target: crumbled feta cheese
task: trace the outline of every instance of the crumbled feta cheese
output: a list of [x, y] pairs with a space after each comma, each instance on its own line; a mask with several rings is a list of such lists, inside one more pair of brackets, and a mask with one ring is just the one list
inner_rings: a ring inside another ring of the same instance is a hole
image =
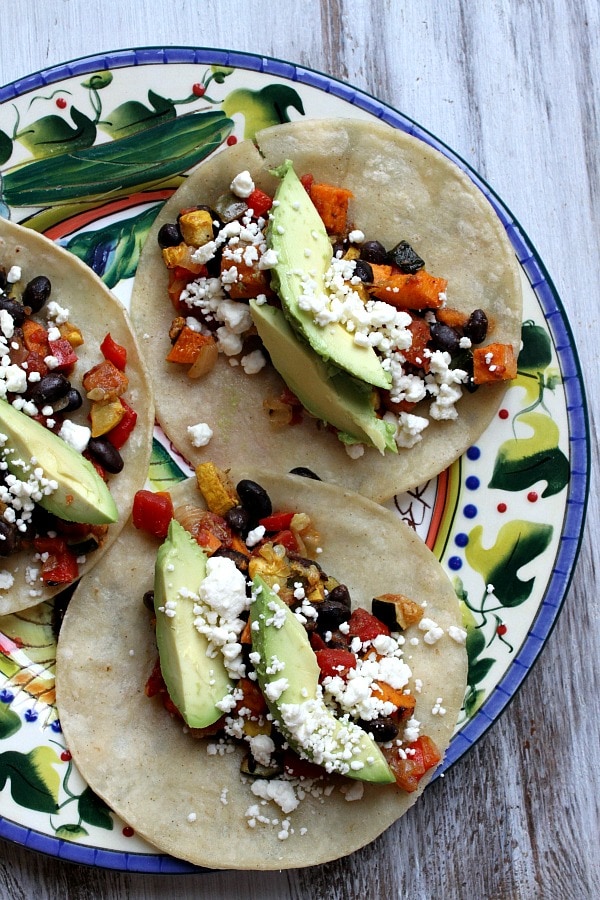
[[284, 813], [288, 814], [297, 808], [300, 802], [295, 793], [294, 788], [291, 782], [278, 779], [265, 780], [263, 779], [256, 779], [251, 786], [252, 793], [256, 796], [265, 800], [272, 800], [279, 806]]
[[91, 437], [91, 430], [87, 426], [79, 425], [65, 418], [60, 428], [59, 435], [63, 440], [77, 451], [81, 453], [85, 450]]
[[246, 355], [241, 358], [241, 364], [244, 370], [247, 375], [252, 375], [256, 374], [263, 369], [267, 362], [266, 358], [259, 348]]
[[69, 309], [61, 307], [56, 301], [53, 300], [48, 302], [45, 308], [47, 318], [54, 321], [58, 325], [66, 323], [69, 317]]
[[359, 459], [364, 455], [365, 451], [365, 445], [360, 443], [345, 443], [344, 447], [347, 454], [351, 459]]
[[255, 189], [255, 185], [248, 170], [245, 170], [234, 177], [230, 185], [231, 192], [243, 199], [247, 199]]
[[466, 642], [467, 635], [467, 631], [463, 628], [453, 625], [449, 627], [447, 632], [450, 638], [459, 644], [464, 645]]
[[208, 444], [213, 436], [213, 431], [207, 423], [199, 423], [195, 425], [187, 427], [187, 432], [194, 447], [202, 447], [208, 445]]
[[2, 570], [4, 571], [0, 571], [0, 590], [10, 590], [14, 583], [14, 578], [12, 574], [6, 570]]
[[431, 618], [423, 617], [418, 624], [418, 628], [425, 633], [423, 639], [426, 644], [433, 645], [444, 635], [444, 630], [435, 622]]
[[264, 536], [266, 532], [265, 526], [260, 525], [249, 531], [246, 537], [245, 542], [248, 548], [251, 548], [260, 542]]
[[12, 265], [6, 275], [6, 279], [9, 284], [14, 284], [20, 281], [22, 277], [22, 270], [20, 266], [16, 265]]

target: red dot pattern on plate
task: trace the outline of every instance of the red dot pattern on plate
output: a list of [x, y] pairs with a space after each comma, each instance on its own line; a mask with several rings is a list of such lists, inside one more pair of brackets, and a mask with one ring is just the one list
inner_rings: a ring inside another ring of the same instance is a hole
[[70, 752], [71, 751], [66, 750], [61, 753], [60, 757], [62, 761], [67, 762], [71, 760], [72, 756]]
[[237, 137], [233, 135], [231, 135], [227, 138], [226, 142], [228, 146], [232, 146], [236, 144], [237, 142]]
[[499, 410], [498, 414], [501, 419], [507, 419], [509, 416], [509, 412], [507, 409], [503, 408]]
[[56, 100], [56, 106], [61, 109], [62, 109], [66, 108], [67, 104], [67, 102], [64, 98], [60, 97]]
[[507, 504], [503, 502], [502, 502], [497, 505], [497, 511], [500, 513], [505, 513], [507, 510]]
[[195, 83], [192, 88], [192, 91], [195, 96], [201, 97], [205, 94], [206, 90], [205, 86], [200, 83]]
[[134, 834], [134, 830], [133, 828], [129, 826], [125, 826], [122, 830], [122, 834], [126, 837], [132, 837]]
[[535, 503], [538, 499], [538, 493], [534, 491], [532, 491], [527, 494], [527, 500], [532, 503]]
[[503, 636], [508, 631], [507, 627], [504, 623], [500, 623], [497, 627], [496, 631], [499, 636]]

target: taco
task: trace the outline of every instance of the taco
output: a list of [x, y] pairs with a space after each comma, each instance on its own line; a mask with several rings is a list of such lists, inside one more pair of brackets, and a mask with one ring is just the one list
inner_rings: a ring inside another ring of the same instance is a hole
[[15, 612], [48, 599], [89, 571], [117, 536], [127, 518], [135, 492], [145, 481], [151, 445], [153, 420], [150, 383], [127, 316], [121, 304], [83, 263], [39, 234], [0, 219], [0, 509], [0, 615]]
[[[234, 512], [193, 514], [200, 497], [192, 479], [171, 491], [176, 513], [152, 571], [159, 540], [130, 525], [107, 557], [77, 589], [63, 621], [57, 652], [57, 701], [67, 745], [84, 779], [136, 832], [167, 853], [202, 866], [245, 869], [278, 869], [315, 865], [352, 852], [377, 837], [417, 800], [450, 742], [464, 696], [466, 655], [457, 597], [441, 566], [419, 537], [390, 512], [363, 497], [311, 479], [238, 470], [233, 490], [225, 478], [216, 484], [213, 472], [200, 480], [210, 507]], [[317, 703], [317, 675], [328, 704], [344, 704], [335, 721], [357, 748], [341, 764], [339, 748], [303, 737], [298, 724], [310, 718], [290, 715], [288, 688], [297, 692], [295, 704]], [[182, 562], [198, 540], [207, 548], [206, 578], [196, 566], [191, 577]], [[178, 628], [188, 635], [180, 657], [170, 657], [163, 649]], [[257, 599], [250, 603], [238, 584], [245, 559]], [[234, 530], [245, 510], [244, 539], [225, 540], [224, 521]], [[257, 487], [271, 500], [272, 508], [254, 506]], [[144, 601], [152, 590], [157, 634]], [[197, 657], [190, 633], [203, 649]], [[227, 590], [220, 574], [228, 566]], [[282, 637], [277, 650], [267, 642]], [[372, 742], [365, 756], [360, 742]], [[194, 542], [181, 523], [198, 535]], [[271, 729], [273, 719], [285, 740]], [[319, 564], [302, 555], [312, 551]]]
[[[515, 377], [522, 313], [521, 281], [515, 256], [500, 220], [482, 193], [458, 167], [425, 143], [385, 125], [351, 120], [314, 120], [287, 124], [260, 131], [255, 139], [230, 147], [199, 167], [164, 206], [145, 245], [134, 285], [131, 316], [146, 358], [152, 360], [158, 421], [179, 450], [194, 463], [209, 458], [225, 467], [251, 451], [281, 472], [308, 465], [322, 478], [381, 501], [436, 476], [478, 438], [493, 417], [507, 384], [502, 378]], [[299, 223], [310, 191], [311, 236], [324, 225], [313, 248]], [[324, 312], [310, 279], [320, 282], [325, 257], [328, 305]], [[327, 334], [335, 330], [343, 346], [332, 348]], [[300, 205], [294, 224], [285, 217]], [[287, 189], [293, 179], [306, 190]]]

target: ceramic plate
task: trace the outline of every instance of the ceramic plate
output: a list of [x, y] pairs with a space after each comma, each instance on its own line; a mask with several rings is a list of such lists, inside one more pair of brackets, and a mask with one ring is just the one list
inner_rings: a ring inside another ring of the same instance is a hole
[[[460, 721], [445, 762], [445, 769], [461, 757], [495, 721], [517, 691], [553, 628], [572, 576], [584, 520], [588, 474], [588, 432], [581, 374], [565, 313], [544, 266], [522, 229], [490, 187], [443, 143], [398, 112], [366, 94], [322, 74], [274, 59], [219, 50], [169, 47], [122, 51], [63, 64], [0, 88], [0, 213], [51, 237], [87, 262], [127, 306], [141, 246], [161, 203], [175, 190], [185, 173], [215, 148], [210, 143], [193, 149], [180, 126], [182, 113], [219, 112], [221, 147], [253, 135], [258, 128], [284, 121], [332, 116], [381, 119], [437, 148], [461, 167], [489, 199], [506, 230], [521, 265], [524, 289], [523, 345], [517, 381], [510, 387], [496, 418], [478, 443], [436, 480], [395, 498], [390, 505], [426, 540], [450, 575], [462, 600], [469, 659], [468, 687]], [[55, 632], [57, 611], [50, 603], [0, 620], [0, 835], [31, 848], [77, 862], [134, 871], [157, 872], [199, 871], [194, 867], [158, 853], [108, 810], [82, 781], [65, 746], [54, 701]], [[186, 462], [156, 429], [149, 483], [164, 488], [192, 473]], [[82, 185], [79, 157], [97, 160]], [[112, 180], [116, 162], [120, 179]]]

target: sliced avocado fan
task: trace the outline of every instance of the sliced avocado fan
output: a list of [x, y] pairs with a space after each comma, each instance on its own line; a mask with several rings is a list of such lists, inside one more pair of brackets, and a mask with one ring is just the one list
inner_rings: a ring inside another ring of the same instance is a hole
[[324, 361], [331, 360], [337, 366], [360, 380], [380, 388], [389, 388], [392, 378], [381, 366], [380, 360], [372, 347], [362, 347], [356, 344], [353, 336], [342, 324], [335, 322], [323, 328], [315, 322], [311, 312], [300, 308], [300, 300], [309, 282], [317, 293], [328, 294], [324, 277], [332, 261], [332, 246], [323, 223], [307, 192], [293, 169], [292, 163], [288, 160], [274, 172], [281, 180], [276, 192], [266, 237], [268, 246], [277, 252], [278, 262], [271, 271], [272, 287], [278, 293], [283, 309], [293, 328], [298, 331]]
[[394, 438], [395, 426], [377, 417], [371, 401], [370, 392], [367, 385], [359, 386], [353, 378], [329, 365], [304, 342], [295, 335], [281, 310], [252, 300], [250, 304], [252, 317], [260, 337], [270, 355], [272, 364], [309, 413], [333, 426], [346, 435], [375, 447], [382, 453], [386, 450], [397, 453], [397, 446]]

